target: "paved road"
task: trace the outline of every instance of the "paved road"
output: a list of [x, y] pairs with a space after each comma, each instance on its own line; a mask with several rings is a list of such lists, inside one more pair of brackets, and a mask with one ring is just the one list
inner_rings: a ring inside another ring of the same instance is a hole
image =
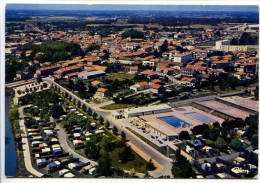
[[[43, 174], [34, 169], [31, 162], [31, 156], [29, 148], [29, 144], [27, 136], [26, 128], [24, 123], [24, 119], [20, 119], [19, 121], [20, 129], [24, 131], [25, 133], [26, 134], [22, 137], [23, 149], [24, 158], [25, 166], [28, 172], [29, 172], [37, 177], [41, 177], [45, 174]], [[26, 106], [23, 106], [18, 109], [20, 118], [24, 118], [25, 117], [23, 111]]]
[[63, 129], [58, 126], [55, 127], [55, 128], [57, 131], [59, 138], [59, 142], [64, 151], [70, 154], [75, 158], [79, 158], [79, 162], [80, 161], [84, 163], [91, 162], [89, 163], [93, 166], [97, 165], [97, 163], [80, 155], [70, 148], [67, 142], [67, 139], [66, 134]]
[[49, 78], [43, 78], [43, 81], [45, 81], [51, 84], [55, 85], [60, 88], [61, 92], [63, 93], [67, 92], [72, 98], [72, 100], [80, 101], [82, 105], [83, 104], [84, 104], [88, 107], [89, 107], [100, 116], [102, 116], [106, 122], [107, 120], [110, 122], [111, 126], [116, 126], [119, 132], [119, 134], [122, 130], [126, 133], [126, 138], [131, 141], [134, 145], [140, 149], [149, 156], [156, 161], [163, 167], [162, 171], [158, 172], [154, 175], [152, 176], [157, 177], [164, 175], [168, 175], [172, 176], [171, 171], [172, 164], [171, 163], [171, 159], [166, 157], [160, 153], [152, 147], [144, 142], [139, 138], [133, 134], [133, 133], [126, 129], [120, 124], [115, 120], [108, 118], [108, 115], [111, 113], [108, 111], [100, 110], [94, 107], [74, 94], [70, 91], [56, 83], [53, 79]]
[[[62, 128], [57, 125], [56, 124], [55, 131], [56, 129], [59, 137], [59, 142], [64, 151], [70, 154], [75, 158], [79, 158], [79, 162], [80, 161], [84, 163], [90, 162], [91, 165], [94, 166], [98, 164], [96, 162], [84, 157], [77, 153], [73, 150], [70, 147], [67, 142], [67, 138], [66, 134]], [[54, 122], [54, 121], [53, 117], [50, 117], [50, 122]]]

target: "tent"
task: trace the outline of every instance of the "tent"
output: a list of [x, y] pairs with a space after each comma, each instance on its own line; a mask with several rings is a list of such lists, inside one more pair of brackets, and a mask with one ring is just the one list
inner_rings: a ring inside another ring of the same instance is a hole
[[47, 162], [45, 158], [41, 159], [37, 159], [36, 162], [37, 166], [40, 166], [46, 164], [44, 163], [48, 163]]
[[75, 177], [75, 175], [71, 173], [68, 173], [64, 175], [64, 177], [71, 178]]
[[69, 163], [68, 166], [71, 170], [72, 169], [79, 166], [77, 163]]
[[67, 169], [63, 169], [59, 171], [59, 175], [61, 176], [69, 172], [69, 170]]

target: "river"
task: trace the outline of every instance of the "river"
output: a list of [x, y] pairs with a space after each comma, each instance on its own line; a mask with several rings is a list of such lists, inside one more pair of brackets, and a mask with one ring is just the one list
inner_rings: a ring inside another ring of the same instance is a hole
[[5, 175], [8, 176], [15, 176], [16, 174], [16, 166], [17, 160], [15, 146], [14, 137], [12, 132], [11, 125], [8, 118], [9, 106], [9, 100], [8, 96], [5, 96]]

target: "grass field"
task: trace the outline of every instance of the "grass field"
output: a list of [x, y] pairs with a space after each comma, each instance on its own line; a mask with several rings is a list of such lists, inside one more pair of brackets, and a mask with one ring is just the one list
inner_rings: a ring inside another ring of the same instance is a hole
[[108, 79], [114, 80], [118, 79], [119, 80], [129, 79], [129, 80], [133, 79], [135, 75], [134, 74], [122, 73], [112, 73], [106, 76]]
[[145, 173], [147, 169], [146, 168], [146, 161], [136, 153], [133, 151], [132, 151], [135, 157], [134, 160], [130, 161], [126, 163], [124, 163], [120, 162], [117, 156], [118, 152], [121, 149], [117, 148], [112, 152], [110, 153], [111, 161], [112, 167], [118, 168], [124, 170], [132, 170], [130, 169], [134, 168], [136, 172], [143, 173]]
[[136, 105], [133, 104], [111, 104], [109, 105], [100, 107], [103, 109], [106, 110], [112, 110], [121, 109], [133, 107]]

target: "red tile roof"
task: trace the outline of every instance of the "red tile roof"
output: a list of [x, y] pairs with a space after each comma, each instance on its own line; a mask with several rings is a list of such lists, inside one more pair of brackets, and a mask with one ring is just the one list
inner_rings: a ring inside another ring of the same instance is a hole
[[158, 89], [162, 86], [158, 84], [157, 84], [153, 84], [151, 87], [155, 89]]
[[156, 75], [156, 73], [151, 71], [144, 71], [143, 74], [146, 75]]
[[98, 88], [98, 90], [96, 91], [104, 93], [109, 89], [103, 88]]
[[148, 83], [144, 81], [145, 82], [139, 82], [138, 85], [141, 86], [145, 86], [150, 85]]

